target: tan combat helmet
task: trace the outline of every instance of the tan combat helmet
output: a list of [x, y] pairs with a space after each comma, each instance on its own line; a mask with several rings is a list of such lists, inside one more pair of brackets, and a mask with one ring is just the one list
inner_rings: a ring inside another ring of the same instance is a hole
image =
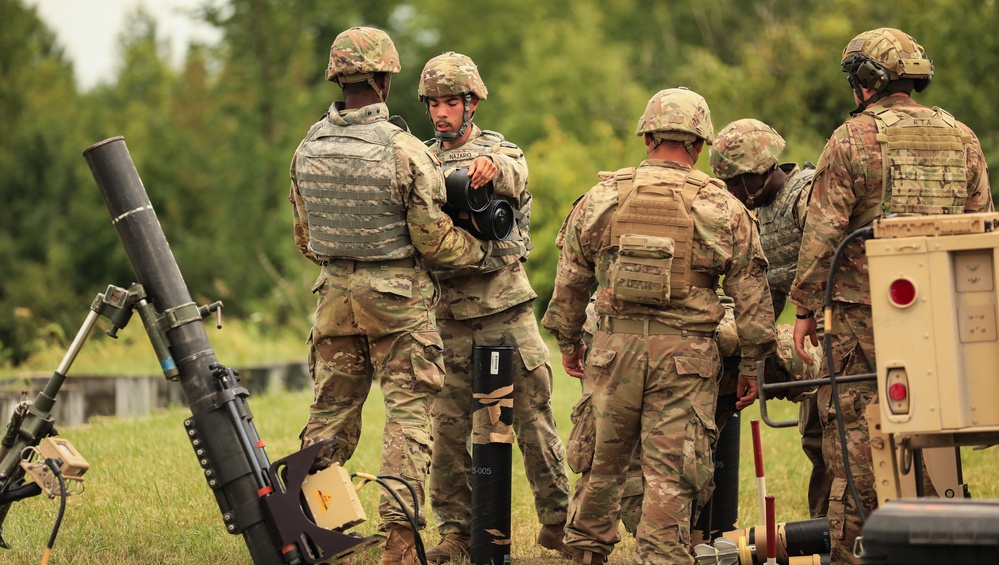
[[368, 27], [353, 27], [339, 34], [331, 46], [329, 62], [326, 75], [327, 80], [342, 86], [347, 83], [368, 82], [376, 92], [380, 92], [372, 79], [375, 73], [383, 72], [393, 74], [399, 73], [401, 69], [399, 54], [387, 33], [379, 29]]
[[759, 120], [746, 118], [734, 121], [723, 128], [718, 134], [709, 152], [709, 163], [715, 176], [725, 180], [744, 174], [764, 174], [779, 164], [779, 157], [786, 146], [785, 140], [771, 127]]
[[[859, 100], [864, 100], [859, 87], [875, 90], [876, 94], [862, 104], [853, 114], [858, 113], [875, 101], [894, 92], [914, 90], [919, 93], [928, 86], [934, 74], [934, 67], [932, 61], [926, 57], [924, 49], [909, 35], [897, 29], [891, 28], [879, 28], [858, 34], [845, 48], [841, 60], [841, 69], [848, 74], [848, 78]], [[901, 83], [903, 79], [909, 79]]]
[[421, 74], [418, 90], [419, 99], [429, 106], [429, 99], [450, 96], [460, 96], [464, 102], [463, 123], [458, 132], [442, 132], [435, 130], [435, 135], [438, 139], [450, 141], [464, 136], [474, 116], [474, 112], [470, 107], [472, 95], [481, 100], [485, 100], [489, 94], [475, 64], [469, 56], [449, 51], [430, 59], [426, 64]]
[[418, 88], [418, 92], [421, 102], [427, 98], [471, 94], [484, 101], [488, 95], [488, 91], [481, 78], [477, 67], [469, 56], [449, 51], [430, 59], [426, 64], [422, 72]]
[[650, 132], [658, 143], [664, 140], [682, 141], [692, 158], [696, 160], [696, 155], [693, 150], [693, 145], [699, 138], [710, 146], [714, 141], [715, 136], [708, 105], [703, 97], [685, 87], [661, 90], [651, 98], [637, 126], [636, 135], [642, 136]]

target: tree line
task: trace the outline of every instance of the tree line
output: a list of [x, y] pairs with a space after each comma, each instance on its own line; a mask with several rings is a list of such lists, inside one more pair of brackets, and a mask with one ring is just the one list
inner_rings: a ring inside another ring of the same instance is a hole
[[45, 341], [71, 339], [94, 295], [110, 283], [127, 287], [133, 276], [81, 152], [92, 143], [122, 134], [194, 298], [199, 304], [223, 299], [228, 313], [268, 328], [309, 327], [313, 302], [309, 289], [316, 270], [294, 248], [288, 199], [288, 166], [297, 143], [340, 93], [324, 76], [331, 42], [340, 31], [357, 24], [388, 30], [400, 51], [403, 69], [393, 81], [389, 105], [423, 140], [432, 137], [430, 122], [416, 94], [419, 74], [426, 60], [449, 49], [474, 58], [490, 93], [474, 119], [480, 127], [499, 131], [525, 150], [531, 172], [533, 253], [527, 266], [543, 312], [552, 291], [557, 255], [553, 240], [574, 199], [595, 184], [597, 171], [637, 165], [645, 153], [633, 131], [648, 99], [661, 88], [686, 85], [708, 99], [716, 131], [732, 120], [752, 116], [773, 125], [788, 141], [785, 161], [816, 161], [827, 138], [855, 106], [839, 61], [845, 44], [860, 31], [886, 25], [913, 34], [937, 65], [932, 85], [916, 99], [946, 108], [978, 133], [990, 166], [999, 162], [999, 108], [991, 99], [999, 84], [990, 64], [999, 59], [998, 12], [994, 0], [943, 0], [921, 7], [854, 0], [679, 0], [661, 3], [647, 0], [486, 0], [458, 5], [444, 1], [204, 0], [188, 17], [214, 25], [223, 33], [218, 45], [190, 45], [179, 68], [168, 64], [167, 44], [152, 16], [141, 8], [130, 13], [118, 38], [119, 69], [112, 80], [82, 92], [73, 81], [72, 61], [53, 33], [23, 0], [0, 0], [0, 124], [0, 226], [0, 364], [17, 365]]

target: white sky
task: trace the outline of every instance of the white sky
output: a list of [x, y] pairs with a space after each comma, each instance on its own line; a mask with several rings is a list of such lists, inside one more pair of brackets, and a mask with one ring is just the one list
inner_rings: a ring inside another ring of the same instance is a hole
[[37, 7], [38, 15], [56, 35], [66, 54], [73, 62], [76, 81], [81, 90], [88, 90], [99, 83], [111, 81], [121, 63], [121, 55], [117, 46], [117, 40], [127, 15], [143, 4], [157, 21], [158, 39], [169, 43], [170, 64], [176, 66], [181, 63], [190, 42], [215, 43], [221, 34], [209, 26], [193, 21], [182, 13], [187, 9], [196, 7], [202, 0], [24, 0], [27, 5]]

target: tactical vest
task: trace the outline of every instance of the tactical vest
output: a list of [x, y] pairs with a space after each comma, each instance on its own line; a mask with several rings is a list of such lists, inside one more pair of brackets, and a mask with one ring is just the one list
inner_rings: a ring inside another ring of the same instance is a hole
[[767, 206], [754, 208], [754, 211], [760, 222], [760, 240], [769, 264], [767, 275], [770, 288], [785, 294], [789, 293], [795, 274], [802, 233], [795, 218], [795, 206], [803, 189], [810, 191], [815, 169], [805, 169], [800, 171], [793, 170], [774, 201]]
[[[466, 166], [477, 157], [493, 153], [505, 153], [518, 158], [522, 152], [515, 144], [507, 141], [501, 133], [490, 130], [481, 130], [481, 134], [472, 140], [463, 149], [441, 151], [440, 144], [437, 140], [427, 141], [428, 146], [434, 147], [445, 168], [449, 166]], [[503, 255], [515, 253], [522, 253], [520, 260], [525, 262], [534, 246], [530, 237], [530, 223], [532, 208], [532, 195], [525, 189], [519, 200], [494, 193], [494, 198], [505, 198], [513, 206], [516, 222], [512, 231], [505, 241], [518, 243], [518, 246], [493, 250], [492, 255]]]
[[699, 190], [712, 179], [704, 173], [693, 169], [681, 187], [666, 186], [652, 178], [635, 180], [636, 168], [625, 168], [614, 173], [618, 194], [618, 207], [611, 221], [611, 245], [618, 245], [618, 256], [610, 266], [611, 271], [605, 278], [613, 295], [615, 284], [624, 287], [625, 295], [615, 298], [646, 304], [662, 304], [671, 300], [686, 298], [691, 286], [710, 288], [714, 283], [714, 277], [691, 271], [694, 225], [691, 213], [692, 202]]
[[313, 129], [301, 145], [296, 162], [298, 185], [308, 213], [309, 233], [309, 249], [319, 257], [332, 258], [349, 258], [367, 261], [376, 261], [405, 258], [415, 254], [406, 220], [407, 210], [396, 181], [396, 160], [391, 141], [402, 130], [386, 121], [340, 126], [324, 120]]
[[961, 130], [953, 116], [941, 109], [934, 107], [932, 116], [916, 117], [886, 108], [865, 109], [864, 113], [874, 117], [878, 128], [877, 140], [882, 149], [883, 189], [880, 206], [856, 217], [850, 224], [850, 228], [859, 229], [878, 216], [890, 214], [948, 214], [963, 213], [967, 197], [967, 181], [966, 150], [972, 139]]

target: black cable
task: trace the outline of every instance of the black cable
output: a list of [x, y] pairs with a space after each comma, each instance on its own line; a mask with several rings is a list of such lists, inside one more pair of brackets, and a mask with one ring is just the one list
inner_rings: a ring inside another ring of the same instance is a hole
[[44, 461], [58, 480], [60, 491], [60, 505], [56, 520], [45, 551], [43, 554], [42, 565], [47, 564], [49, 555], [50, 555], [64, 515], [67, 500], [66, 485], [60, 467], [62, 461], [58, 459], [48, 458]]
[[409, 491], [413, 501], [414, 515], [407, 514], [413, 527], [415, 544], [415, 548], [422, 564], [427, 565], [427, 559], [425, 553], [425, 547], [421, 536], [419, 532], [418, 519], [420, 513], [419, 500], [414, 486], [408, 481], [400, 476], [384, 474], [377, 477], [381, 479], [391, 479], [402, 483]]
[[[414, 533], [414, 543], [417, 555], [423, 565], [428, 565], [423, 542], [419, 532], [418, 518], [419, 514], [419, 504], [415, 488], [407, 481], [400, 477], [392, 475], [381, 475], [375, 476], [364, 474], [352, 473], [351, 478], [359, 477], [368, 482], [373, 481], [377, 483], [389, 493], [400, 507], [402, 511], [406, 516], [411, 526]], [[415, 511], [415, 515], [409, 511], [407, 505], [403, 502], [401, 498], [387, 483], [384, 479], [392, 479], [403, 483], [409, 490], [413, 499]]]
[[[834, 356], [832, 348], [832, 336], [831, 319], [828, 319], [823, 337], [828, 367], [832, 398], [836, 412], [837, 423], [847, 484], [856, 507], [862, 525], [866, 520], [862, 504], [853, 477], [851, 467], [849, 463], [849, 454], [846, 444], [846, 435], [835, 375], [834, 364]], [[829, 272], [825, 294], [825, 313], [832, 313], [832, 289], [837, 265], [846, 246], [849, 242], [858, 237], [869, 239], [873, 236], [873, 227], [865, 227], [857, 230], [848, 235], [838, 246], [833, 256]]]

